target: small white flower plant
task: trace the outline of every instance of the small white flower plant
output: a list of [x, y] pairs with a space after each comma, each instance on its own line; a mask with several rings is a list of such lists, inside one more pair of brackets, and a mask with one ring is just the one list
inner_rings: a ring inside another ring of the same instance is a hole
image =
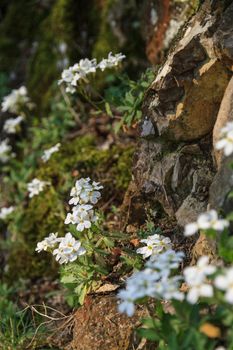
[[78, 300], [78, 303], [82, 304], [87, 293], [93, 290], [101, 285], [101, 276], [109, 273], [108, 264], [106, 258], [111, 252], [111, 250], [114, 246], [114, 237], [104, 231], [101, 226], [102, 222], [102, 213], [95, 208], [101, 197], [101, 191], [103, 187], [99, 182], [93, 181], [88, 177], [77, 180], [71, 190], [69, 202], [70, 210], [67, 214], [64, 220], [65, 228], [67, 228], [62, 236], [56, 232], [52, 232], [40, 242], [37, 243], [36, 251], [39, 253], [43, 251], [50, 252], [61, 266], [61, 282], [74, 291], [74, 299]]

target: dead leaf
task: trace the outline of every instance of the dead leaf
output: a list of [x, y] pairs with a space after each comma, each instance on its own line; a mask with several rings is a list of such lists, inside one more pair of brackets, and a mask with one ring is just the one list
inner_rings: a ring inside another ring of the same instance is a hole
[[127, 225], [126, 230], [127, 233], [135, 233], [137, 231], [137, 227], [133, 225]]
[[138, 247], [140, 243], [139, 239], [133, 239], [131, 241], [130, 239], [130, 243], [135, 247]]
[[201, 333], [205, 334], [207, 337], [212, 338], [220, 338], [221, 336], [221, 332], [220, 328], [219, 328], [214, 325], [210, 323], [205, 323], [199, 328], [201, 329], [199, 329]]
[[106, 283], [96, 290], [95, 289], [95, 293], [101, 293], [110, 292], [114, 291], [119, 288], [119, 285], [114, 284]]

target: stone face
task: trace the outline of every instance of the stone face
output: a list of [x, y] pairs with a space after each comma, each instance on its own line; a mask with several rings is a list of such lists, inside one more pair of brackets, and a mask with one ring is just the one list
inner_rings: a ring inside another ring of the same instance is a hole
[[210, 188], [210, 195], [209, 202], [211, 207], [214, 208], [222, 207], [226, 212], [230, 212], [233, 207], [233, 200], [226, 197], [233, 188], [233, 180], [232, 171], [230, 167], [229, 168], [229, 163], [233, 161], [233, 155], [225, 157], [222, 151], [215, 150], [216, 143], [221, 136], [221, 130], [224, 125], [228, 122], [233, 122], [233, 79], [232, 77], [227, 87], [219, 110], [218, 115], [215, 126], [213, 132], [213, 150], [218, 169], [217, 173]]
[[231, 4], [224, 13], [221, 19], [221, 22], [214, 36], [214, 43], [216, 47], [216, 51], [220, 59], [223, 59], [225, 63], [229, 66], [231, 70], [233, 69], [232, 65], [233, 59], [233, 28], [232, 24], [233, 12], [233, 4]]
[[[211, 132], [215, 123], [217, 111], [230, 77], [230, 73], [224, 64], [213, 55], [212, 48], [213, 42], [207, 39], [208, 32], [215, 22], [211, 18], [202, 29], [197, 30], [197, 21], [193, 27], [189, 27], [190, 31], [186, 34], [179, 44], [177, 50], [171, 53], [167, 61], [152, 84], [151, 89], [153, 92], [153, 100], [145, 100], [145, 105], [144, 112], [156, 125], [159, 135], [169, 140], [176, 141], [190, 141], [197, 140]], [[191, 39], [187, 42], [188, 36]]]
[[213, 131], [213, 144], [214, 156], [218, 167], [220, 167], [223, 159], [223, 156], [222, 151], [217, 151], [215, 148], [216, 142], [220, 139], [221, 135], [221, 130], [226, 123], [232, 121], [233, 121], [233, 79], [232, 77], [227, 87], [223, 98], [221, 104], [218, 114], [217, 118]]
[[143, 140], [138, 151], [138, 158], [135, 169], [135, 179], [143, 179], [143, 183], [138, 183], [138, 187], [141, 187], [141, 191], [145, 199], [151, 203], [151, 207], [154, 208], [158, 205], [163, 208], [164, 212], [170, 216], [176, 216], [178, 223], [183, 226], [191, 216], [194, 220], [194, 216], [206, 206], [206, 202], [208, 198], [208, 190], [213, 177], [213, 171], [212, 160], [208, 157], [209, 147], [209, 139], [199, 143], [189, 145], [168, 143], [164, 144], [151, 140]]
[[[232, 76], [230, 60], [231, 46], [231, 31], [233, 27], [233, 22], [228, 19], [232, 9], [232, 5], [225, 9], [220, 2], [212, 2], [207, 0], [198, 12], [187, 25], [180, 40], [169, 54], [167, 60], [161, 68], [145, 97], [143, 107], [144, 118], [141, 124], [141, 137], [135, 159], [134, 174], [137, 187], [144, 199], [145, 206], [176, 219], [178, 225], [182, 226], [195, 220], [200, 213], [206, 210], [208, 203], [210, 187], [216, 172], [216, 163], [213, 157], [212, 132], [214, 127], [214, 142], [218, 136], [220, 125], [228, 119], [232, 108], [232, 94], [226, 89]], [[223, 193], [220, 188], [213, 191], [213, 196], [219, 192], [219, 196], [223, 198]], [[229, 173], [226, 177], [229, 183]]]
[[146, 42], [146, 53], [149, 61], [153, 64], [157, 64], [162, 62], [164, 57], [165, 52], [169, 47], [172, 42], [180, 29], [187, 19], [189, 17], [190, 17], [197, 7], [197, 1], [195, 0], [174, 1], [166, 0], [144, 0], [144, 6], [142, 28], [142, 33], [145, 38]]
[[[125, 315], [120, 314], [117, 310], [117, 301], [115, 295], [103, 295], [88, 298], [85, 305], [78, 309], [75, 315], [74, 334], [74, 339], [70, 345], [65, 350], [132, 350], [136, 348], [140, 342], [137, 338], [135, 329], [140, 325], [140, 318], [148, 316], [147, 312], [144, 308], [138, 309], [134, 316], [130, 318]], [[149, 349], [149, 347], [145, 346], [140, 349]]]

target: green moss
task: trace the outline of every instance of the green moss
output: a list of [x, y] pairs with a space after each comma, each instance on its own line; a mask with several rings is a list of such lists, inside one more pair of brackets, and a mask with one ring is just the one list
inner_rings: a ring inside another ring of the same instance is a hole
[[114, 35], [110, 26], [109, 21], [109, 12], [111, 8], [111, 6], [117, 1], [113, 0], [108, 0], [104, 2], [101, 14], [100, 23], [100, 27], [98, 37], [94, 46], [93, 51], [93, 57], [97, 58], [99, 60], [107, 56], [110, 51], [118, 51], [118, 47], [119, 45], [117, 39]]
[[1, 21], [0, 26], [1, 37], [0, 38], [0, 67], [2, 71], [12, 72], [14, 69], [22, 71], [22, 63], [20, 60], [24, 54], [24, 64], [27, 59], [25, 55], [34, 39], [35, 34], [42, 19], [47, 16], [47, 10], [42, 7], [36, 6], [36, 2], [33, 0], [14, 0], [6, 4], [6, 14]]
[[62, 202], [52, 187], [50, 187], [39, 195], [32, 198], [25, 207], [18, 210], [17, 215], [9, 226], [12, 237], [17, 237], [17, 240], [12, 244], [12, 248], [9, 254], [8, 265], [8, 277], [13, 280], [20, 277], [25, 278], [38, 278], [42, 276], [50, 276], [56, 274], [57, 268], [56, 264], [50, 254], [45, 253], [41, 255], [35, 252], [37, 242], [40, 241], [51, 232], [58, 232], [62, 234], [64, 233], [64, 227], [63, 223], [65, 214]]
[[107, 195], [108, 195], [114, 191], [119, 191], [119, 199], [121, 200], [131, 178], [131, 164], [133, 151], [134, 147], [130, 146], [115, 145], [111, 148], [107, 150], [102, 150], [97, 147], [94, 136], [88, 135], [87, 136], [79, 137], [63, 146], [60, 152], [54, 155], [47, 164], [41, 166], [41, 167], [36, 174], [37, 177], [51, 180], [58, 191], [62, 194], [66, 193], [74, 181], [74, 176], [82, 177], [85, 176], [89, 176], [95, 180], [104, 181]]
[[51, 232], [59, 232], [60, 235], [64, 235], [66, 229], [64, 225], [65, 212], [69, 209], [65, 207], [68, 202], [70, 190], [77, 178], [90, 176], [94, 180], [102, 182], [104, 186], [102, 203], [107, 203], [112, 197], [116, 198], [113, 204], [117, 205], [122, 203], [123, 196], [131, 178], [131, 166], [133, 150], [132, 146], [115, 145], [108, 150], [103, 150], [99, 149], [93, 136], [87, 135], [88, 136], [79, 137], [64, 144], [59, 152], [53, 155], [47, 163], [41, 163], [40, 167], [32, 176], [52, 183], [43, 192], [29, 200], [24, 205], [21, 210], [17, 209], [17, 213], [9, 226], [9, 231], [13, 237], [17, 237], [9, 256], [8, 265], [9, 265], [8, 274], [9, 278], [13, 279], [17, 277], [30, 278], [35, 278], [43, 276], [50, 276], [55, 274], [57, 270], [57, 266], [50, 254], [46, 253], [40, 254], [35, 253], [36, 244]]
[[51, 27], [50, 23], [49, 18], [44, 21], [41, 31], [43, 32], [41, 41], [38, 44], [35, 54], [31, 57], [28, 68], [27, 76], [29, 77], [27, 82], [30, 93], [34, 100], [41, 109], [48, 103], [50, 96], [49, 89], [53, 81], [59, 77], [59, 73], [57, 67], [57, 58], [58, 60], [53, 34], [51, 31]]
[[[66, 59], [68, 64], [73, 64], [81, 58], [85, 56], [90, 57], [93, 43], [98, 32], [98, 11], [94, 0], [87, 1], [65, 0], [57, 0], [52, 7], [49, 15], [41, 24], [37, 33], [38, 41], [38, 45], [34, 53], [30, 59], [27, 72], [29, 89], [34, 99], [42, 111], [46, 109], [54, 95], [54, 91], [51, 86], [54, 82], [57, 92], [57, 81], [60, 77], [61, 71], [64, 67], [62, 62]], [[59, 48], [61, 44], [66, 44], [66, 50], [62, 53]], [[80, 35], [85, 32], [85, 35]]]

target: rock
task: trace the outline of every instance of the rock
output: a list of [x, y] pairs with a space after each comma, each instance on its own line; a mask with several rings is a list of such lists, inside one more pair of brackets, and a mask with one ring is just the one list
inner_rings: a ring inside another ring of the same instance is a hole
[[[125, 230], [128, 227], [134, 227], [134, 233], [141, 225], [145, 223], [146, 217], [145, 207], [142, 199], [142, 195], [134, 181], [131, 181], [127, 190], [126, 194], [125, 194], [123, 203], [120, 209], [121, 216], [121, 220], [120, 227], [121, 225], [121, 230]], [[130, 232], [126, 231], [132, 235], [133, 231]]]
[[215, 123], [217, 111], [230, 77], [230, 73], [225, 64], [218, 60], [213, 51], [213, 40], [209, 38], [209, 32], [216, 21], [211, 16], [203, 27], [196, 19], [188, 28], [183, 38], [177, 46], [176, 50], [169, 55], [165, 64], [152, 84], [151, 89], [153, 92], [153, 99], [145, 101], [146, 106], [144, 110], [149, 119], [156, 124], [159, 135], [171, 141], [190, 141], [197, 140], [211, 132]]
[[232, 171], [229, 166], [229, 158], [224, 160], [221, 164], [221, 166], [216, 175], [210, 187], [209, 192], [209, 204], [211, 208], [217, 209], [222, 208], [224, 212], [225, 215], [231, 212], [233, 207], [233, 200], [232, 198], [228, 198], [228, 194], [233, 190], [233, 175]]
[[146, 203], [154, 210], [162, 211], [169, 216], [175, 216], [179, 225], [184, 226], [190, 219], [194, 220], [196, 215], [206, 207], [208, 198], [208, 190], [214, 174], [212, 160], [208, 157], [209, 151], [209, 138], [199, 144], [182, 145], [164, 144], [150, 140], [143, 140], [138, 151], [136, 167], [134, 168], [135, 179], [144, 180], [137, 183], [137, 188], [141, 188], [141, 193]]
[[[117, 301], [115, 295], [100, 295], [102, 296], [89, 297], [85, 305], [78, 309], [74, 317], [74, 335], [73, 340], [65, 350], [134, 350], [139, 342], [137, 339], [135, 330], [140, 324], [140, 318], [143, 317], [148, 316], [148, 313], [144, 307], [139, 308], [131, 319], [125, 315], [121, 314], [117, 311]], [[140, 349], [150, 349], [145, 346]]]
[[213, 150], [218, 169], [218, 171], [210, 187], [210, 197], [209, 199], [210, 207], [215, 208], [224, 208], [225, 213], [229, 213], [232, 209], [233, 205], [233, 199], [226, 197], [233, 188], [233, 176], [231, 168], [229, 167], [229, 163], [233, 161], [233, 155], [228, 156], [230, 157], [225, 157], [222, 151], [215, 151], [215, 145], [218, 140], [221, 136], [221, 130], [224, 125], [228, 122], [233, 120], [233, 79], [232, 77], [227, 87], [219, 110], [217, 120], [213, 132]]
[[216, 255], [216, 245], [214, 241], [206, 237], [205, 234], [201, 233], [192, 250], [192, 258], [191, 265], [195, 265], [197, 261], [201, 256], [205, 255], [209, 257], [210, 261], [216, 263], [217, 259], [218, 259]]
[[227, 122], [232, 121], [233, 121], [233, 77], [232, 77], [225, 91], [218, 114], [216, 122], [213, 131], [213, 147], [214, 155], [217, 165], [218, 169], [221, 165], [221, 163], [223, 159], [223, 155], [221, 151], [217, 151], [215, 148], [216, 142], [220, 139], [221, 135], [221, 129], [225, 126]]
[[[178, 226], [183, 226], [189, 222], [195, 221], [198, 215], [206, 210], [209, 200], [209, 191], [213, 192], [213, 198], [219, 196], [222, 200], [227, 191], [221, 193], [221, 186], [214, 188], [210, 187], [216, 173], [216, 163], [213, 157], [212, 132], [217, 118], [217, 123], [214, 132], [214, 140], [216, 139], [221, 122], [220, 117], [225, 121], [229, 116], [229, 110], [233, 108], [226, 100], [232, 101], [232, 95], [229, 93], [233, 62], [231, 58], [231, 33], [233, 26], [229, 18], [233, 4], [225, 8], [222, 2], [207, 0], [186, 26], [180, 40], [170, 52], [166, 60], [145, 96], [143, 107], [143, 113], [144, 117], [141, 123], [141, 137], [136, 153], [134, 167], [134, 176], [137, 189], [141, 194], [148, 212], [153, 210], [155, 221], [165, 215], [176, 219]], [[220, 176], [221, 171], [226, 173], [226, 167], [224, 166], [215, 179]], [[229, 182], [229, 172], [225, 179]], [[210, 206], [214, 201], [210, 199]]]
[[233, 4], [231, 4], [224, 13], [221, 19], [221, 22], [216, 32], [215, 31], [214, 39], [215, 51], [220, 59], [224, 61], [232, 71], [233, 69], [232, 63], [233, 61], [233, 29], [232, 25], [233, 11]]
[[142, 24], [142, 30], [146, 43], [146, 52], [148, 59], [152, 64], [156, 64], [161, 63], [164, 57], [165, 52], [169, 47], [176, 36], [179, 30], [187, 19], [189, 17], [190, 17], [197, 7], [197, 2], [194, 0], [188, 0], [172, 2], [169, 0], [146, 0], [144, 6], [144, 18]]

